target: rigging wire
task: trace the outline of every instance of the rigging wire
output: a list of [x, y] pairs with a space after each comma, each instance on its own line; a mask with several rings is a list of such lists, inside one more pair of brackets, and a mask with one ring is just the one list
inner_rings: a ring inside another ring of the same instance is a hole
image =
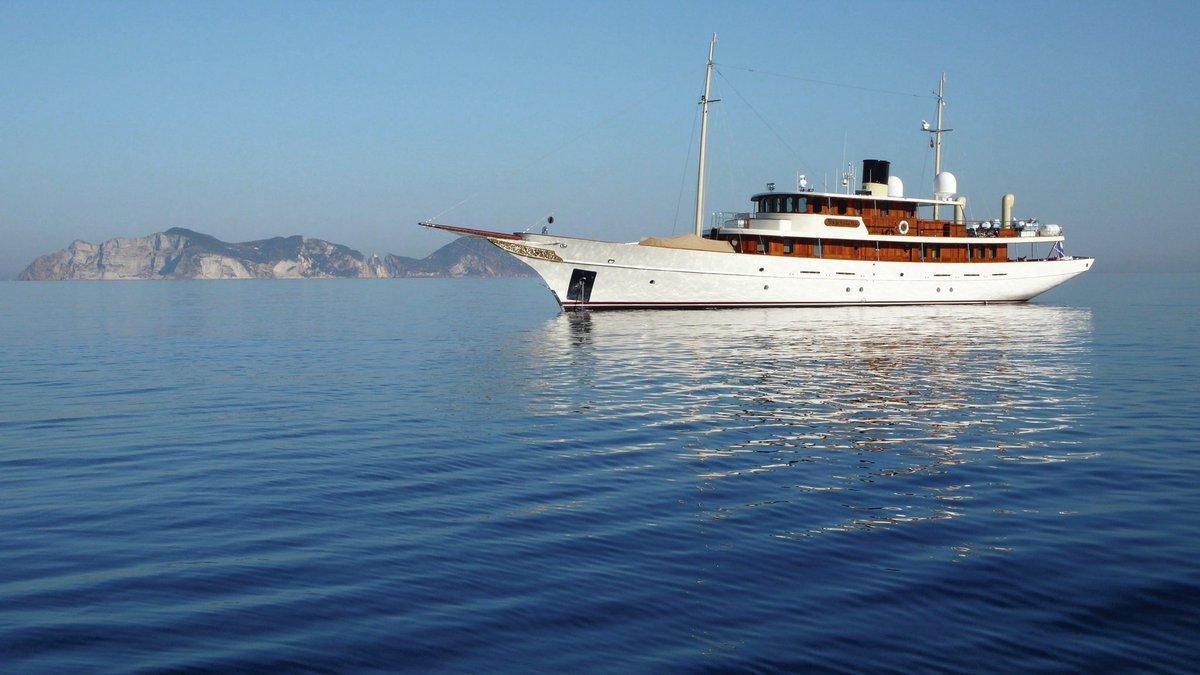
[[734, 163], [735, 154], [734, 149], [734, 136], [731, 131], [728, 112], [729, 107], [719, 107], [718, 122], [718, 142], [722, 144], [724, 151], [720, 154], [724, 156], [727, 179], [726, 189], [731, 192], [736, 192], [735, 188], [736, 182], [735, 178]]
[[688, 148], [681, 171], [681, 177], [672, 229], [672, 236], [676, 232], [681, 205], [682, 197], [684, 191], [691, 155], [697, 124], [700, 114], [700, 109], [697, 107], [693, 116], [693, 123], [689, 138]]
[[811, 78], [795, 75], [787, 74], [723, 64], [716, 64], [725, 68], [801, 81], [829, 86], [853, 89], [863, 91], [916, 98], [936, 98], [936, 96], [868, 87]]
[[800, 153], [793, 148], [783, 137], [763, 116], [735, 86], [724, 75], [720, 69], [715, 69], [722, 81], [729, 86], [732, 91], [743, 101], [758, 118], [792, 154], [793, 158], [799, 161]]
[[[591, 127], [569, 138], [549, 151], [527, 162], [499, 174], [511, 177], [532, 168], [593, 132], [613, 122], [622, 116], [647, 103], [652, 98], [651, 94], [663, 90], [661, 77], [654, 85], [647, 94], [635, 96], [633, 102], [629, 105], [602, 119]], [[481, 187], [449, 207], [439, 212], [424, 222], [433, 222], [442, 216], [475, 198], [490, 188], [486, 186]], [[680, 75], [676, 74], [669, 81], [679, 79]]]

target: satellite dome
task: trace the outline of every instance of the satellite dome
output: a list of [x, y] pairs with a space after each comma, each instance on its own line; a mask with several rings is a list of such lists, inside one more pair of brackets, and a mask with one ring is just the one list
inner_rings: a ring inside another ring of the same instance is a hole
[[943, 171], [935, 176], [935, 184], [934, 189], [935, 197], [939, 199], [947, 199], [957, 193], [957, 185], [956, 178], [952, 173]]

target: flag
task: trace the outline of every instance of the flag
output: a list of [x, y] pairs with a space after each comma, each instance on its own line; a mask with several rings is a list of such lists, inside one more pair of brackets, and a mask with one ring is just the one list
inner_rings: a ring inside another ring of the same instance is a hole
[[1053, 245], [1048, 256], [1047, 260], [1057, 260], [1063, 258], [1065, 255], [1064, 249], [1061, 241], [1056, 241]]

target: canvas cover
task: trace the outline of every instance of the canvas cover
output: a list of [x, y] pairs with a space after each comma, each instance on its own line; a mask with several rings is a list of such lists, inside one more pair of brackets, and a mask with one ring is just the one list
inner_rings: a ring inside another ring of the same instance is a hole
[[649, 237], [641, 240], [637, 243], [642, 246], [651, 246], [668, 248], [732, 253], [736, 251], [730, 242], [708, 239], [692, 234], [688, 234], [676, 237], [666, 238]]

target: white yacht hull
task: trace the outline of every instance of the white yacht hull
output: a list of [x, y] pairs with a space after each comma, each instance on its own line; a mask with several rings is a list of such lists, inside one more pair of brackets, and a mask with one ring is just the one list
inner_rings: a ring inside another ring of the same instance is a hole
[[490, 241], [531, 266], [539, 274], [564, 309], [706, 308], [712, 307], [997, 303], [1026, 301], [1090, 269], [1093, 258], [973, 263], [863, 261], [775, 256], [674, 249], [525, 233], [519, 240], [488, 237]]

